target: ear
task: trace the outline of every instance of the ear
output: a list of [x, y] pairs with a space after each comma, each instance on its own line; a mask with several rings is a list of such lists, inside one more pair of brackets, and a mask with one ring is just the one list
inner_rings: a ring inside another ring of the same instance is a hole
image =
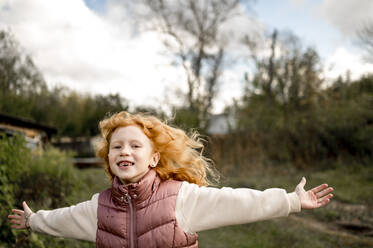
[[151, 167], [156, 167], [160, 159], [160, 154], [159, 152], [155, 152], [152, 156], [152, 160], [151, 163], [152, 161]]

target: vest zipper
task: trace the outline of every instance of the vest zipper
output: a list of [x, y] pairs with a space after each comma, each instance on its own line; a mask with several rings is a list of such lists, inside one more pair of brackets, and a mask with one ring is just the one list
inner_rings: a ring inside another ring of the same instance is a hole
[[134, 248], [134, 214], [133, 207], [131, 199], [131, 196], [128, 194], [126, 194], [126, 195], [130, 209], [130, 248]]

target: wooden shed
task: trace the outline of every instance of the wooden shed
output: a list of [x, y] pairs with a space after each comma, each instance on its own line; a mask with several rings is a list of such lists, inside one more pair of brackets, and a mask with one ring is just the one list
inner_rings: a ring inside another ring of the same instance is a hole
[[29, 147], [34, 147], [41, 146], [46, 143], [50, 142], [52, 136], [58, 132], [56, 128], [41, 124], [35, 122], [21, 117], [17, 117], [1, 113], [0, 114], [0, 133], [4, 133], [8, 136], [12, 136], [16, 134], [23, 134]]

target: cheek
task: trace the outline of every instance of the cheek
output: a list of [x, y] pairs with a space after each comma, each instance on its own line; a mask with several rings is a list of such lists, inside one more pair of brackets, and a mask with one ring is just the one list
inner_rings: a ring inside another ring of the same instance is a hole
[[115, 156], [111, 153], [108, 154], [108, 159], [110, 163], [115, 159]]

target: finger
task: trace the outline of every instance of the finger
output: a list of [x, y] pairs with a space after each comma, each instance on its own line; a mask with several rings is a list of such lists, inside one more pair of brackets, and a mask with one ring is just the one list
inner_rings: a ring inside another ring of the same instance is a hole
[[9, 222], [13, 224], [21, 224], [21, 221], [19, 220], [13, 219], [12, 218]]
[[23, 215], [24, 213], [24, 211], [22, 210], [16, 209], [12, 209], [12, 212], [15, 213], [20, 214], [18, 215]]
[[319, 199], [318, 198], [318, 202], [320, 202], [326, 199], [329, 199], [333, 197], [333, 194], [329, 194], [325, 196]]
[[299, 184], [297, 185], [300, 186], [301, 188], [305, 188], [304, 187], [306, 183], [306, 178], [304, 177], [303, 176]]
[[12, 225], [11, 227], [15, 229], [24, 229], [24, 227], [17, 225]]
[[33, 211], [30, 209], [25, 201], [23, 201], [23, 207], [25, 212], [30, 213]]
[[19, 219], [22, 217], [19, 215], [8, 215], [8, 218], [13, 219]]
[[310, 190], [312, 191], [312, 192], [316, 194], [317, 193], [321, 191], [322, 190], [323, 190], [329, 186], [326, 184], [322, 184]]
[[329, 193], [333, 191], [334, 189], [331, 187], [329, 187], [317, 193], [316, 194], [317, 198], [320, 198]]
[[330, 203], [330, 199], [326, 199], [321, 202], [317, 204], [317, 208], [323, 207], [329, 204]]
[[330, 200], [333, 196], [333, 194], [329, 194], [319, 199], [318, 200], [318, 207], [324, 206], [328, 204], [330, 201]]

